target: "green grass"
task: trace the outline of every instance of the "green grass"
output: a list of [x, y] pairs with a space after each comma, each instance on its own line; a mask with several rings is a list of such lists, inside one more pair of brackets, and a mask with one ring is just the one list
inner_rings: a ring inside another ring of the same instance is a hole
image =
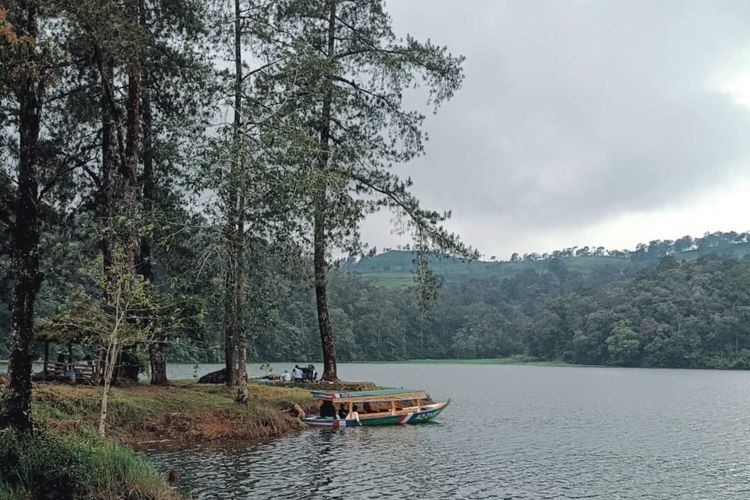
[[235, 403], [234, 390], [223, 385], [200, 384], [190, 381], [177, 381], [164, 388], [142, 384], [113, 388], [110, 396], [107, 441], [101, 439], [93, 430], [98, 422], [101, 388], [53, 383], [35, 383], [33, 389], [32, 417], [38, 430], [33, 437], [19, 437], [9, 431], [0, 431], [0, 500], [7, 498], [45, 498], [48, 491], [71, 491], [74, 498], [96, 498], [163, 499], [176, 498], [162, 476], [147, 460], [119, 442], [132, 445], [166, 439], [181, 447], [212, 440], [250, 443], [285, 434], [301, 428], [300, 422], [285, 412], [294, 402], [308, 410], [315, 404], [308, 391], [298, 387], [280, 387], [250, 383], [248, 389], [250, 399], [248, 404]]
[[[190, 381], [176, 381], [165, 387], [152, 386], [143, 384], [114, 388], [110, 396], [107, 436], [116, 441], [136, 446], [156, 441], [181, 445], [188, 445], [211, 441], [257, 442], [290, 433], [301, 428], [299, 421], [291, 417], [287, 411], [295, 402], [308, 411], [315, 405], [308, 391], [295, 387], [279, 387], [252, 383], [248, 384], [249, 400], [246, 405], [235, 402], [235, 390], [222, 385], [200, 384]], [[39, 383], [34, 385], [32, 410], [35, 422], [53, 433], [64, 435], [73, 429], [97, 427], [99, 413], [101, 388]]]
[[39, 432], [29, 436], [19, 436], [7, 429], [0, 432], [0, 498], [53, 498], [68, 498], [57, 496], [64, 492], [75, 498], [167, 499], [176, 497], [161, 475], [146, 459], [135, 454], [132, 450], [114, 443], [103, 441], [91, 430], [81, 430], [62, 436]]
[[[246, 405], [238, 405], [234, 400], [234, 391], [222, 385], [200, 384], [190, 381], [175, 381], [165, 388], [143, 384], [113, 388], [110, 396], [109, 409], [109, 425], [116, 430], [118, 426], [160, 416], [170, 412], [189, 413], [209, 410], [239, 412], [249, 415], [268, 409], [283, 410], [293, 403], [304, 404], [309, 403], [310, 397], [307, 391], [297, 388], [280, 388], [258, 384], [248, 384], [250, 402]], [[33, 414], [36, 421], [53, 423], [72, 418], [88, 424], [95, 423], [99, 413], [101, 389], [97, 387], [81, 386], [71, 386], [63, 384], [35, 384]]]

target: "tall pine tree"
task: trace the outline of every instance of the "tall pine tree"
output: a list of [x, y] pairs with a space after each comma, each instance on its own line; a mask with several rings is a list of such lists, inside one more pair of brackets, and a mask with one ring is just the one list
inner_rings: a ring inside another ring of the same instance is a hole
[[293, 52], [305, 62], [308, 73], [305, 78], [289, 79], [286, 92], [308, 95], [307, 106], [301, 106], [295, 119], [305, 127], [317, 144], [314, 154], [301, 159], [298, 168], [308, 173], [308, 216], [312, 226], [312, 246], [317, 314], [324, 361], [323, 379], [335, 380], [337, 376], [334, 335], [329, 312], [327, 281], [331, 248], [360, 251], [359, 224], [366, 215], [386, 207], [403, 217], [403, 227], [413, 232], [419, 253], [417, 276], [428, 299], [434, 282], [426, 266], [425, 252], [436, 250], [473, 258], [476, 254], [440, 225], [450, 215], [423, 209], [409, 190], [411, 181], [398, 175], [393, 169], [423, 153], [425, 137], [421, 128], [425, 117], [420, 111], [407, 109], [402, 96], [413, 87], [424, 87], [427, 92], [427, 100], [435, 109], [456, 92], [462, 82], [461, 57], [451, 55], [445, 47], [418, 41], [411, 37], [399, 38], [393, 32], [390, 19], [381, 0], [346, 1], [342, 0], [286, 1], [278, 3], [275, 20], [281, 37], [285, 37], [284, 53]]

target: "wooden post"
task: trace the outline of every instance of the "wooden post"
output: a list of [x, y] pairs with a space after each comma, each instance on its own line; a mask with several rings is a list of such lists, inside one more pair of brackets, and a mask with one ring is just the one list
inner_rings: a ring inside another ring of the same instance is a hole
[[350, 417], [352, 415], [353, 411], [353, 401], [349, 401], [349, 412], [347, 417]]
[[391, 401], [391, 414], [394, 415], [396, 414], [396, 405], [395, 401]]
[[43, 373], [43, 379], [47, 381], [48, 375], [48, 369], [49, 347], [49, 340], [45, 340], [44, 345], [44, 350]]

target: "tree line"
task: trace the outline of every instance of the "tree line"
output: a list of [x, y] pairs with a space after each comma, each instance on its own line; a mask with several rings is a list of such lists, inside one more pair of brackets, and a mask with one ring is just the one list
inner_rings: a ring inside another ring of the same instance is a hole
[[[335, 314], [329, 309], [329, 262], [333, 249], [357, 254], [366, 250], [357, 228], [365, 216], [383, 208], [396, 214], [399, 230], [412, 235], [417, 252], [418, 304], [426, 308], [434, 299], [435, 280], [425, 255], [435, 250], [473, 259], [475, 252], [441, 226], [450, 213], [425, 209], [411, 193], [411, 180], [399, 173], [400, 166], [424, 152], [423, 114], [451, 98], [461, 85], [463, 58], [434, 43], [396, 34], [381, 0], [214, 0], [7, 0], [0, 8], [0, 247], [1, 282], [9, 310], [8, 384], [3, 393], [1, 424], [23, 431], [30, 429], [31, 374], [35, 335], [90, 346], [103, 362], [102, 434], [111, 374], [124, 349], [147, 349], [153, 384], [166, 384], [166, 350], [182, 344], [201, 345], [201, 336], [222, 331], [226, 382], [237, 389], [237, 400], [243, 401], [248, 341], [270, 313], [268, 287], [275, 274], [301, 269], [299, 284], [314, 294], [314, 310], [326, 380], [336, 380]], [[410, 110], [402, 97], [413, 89], [421, 89], [426, 105]]]
[[626, 249], [608, 249], [603, 246], [576, 246], [550, 252], [540, 253], [534, 252], [521, 254], [514, 252], [510, 258], [510, 262], [533, 261], [555, 259], [571, 257], [605, 257], [624, 258], [636, 261], [641, 261], [659, 259], [666, 256], [675, 256], [695, 254], [731, 252], [739, 245], [741, 246], [750, 243], [750, 233], [732, 231], [726, 232], [718, 231], [705, 234], [701, 237], [695, 238], [689, 235], [683, 236], [675, 240], [652, 240], [647, 243], [639, 243], [634, 250]]
[[[679, 260], [669, 255], [645, 267], [636, 263], [623, 268], [602, 265], [587, 274], [570, 269], [565, 260], [548, 260], [545, 270], [526, 270], [508, 277], [489, 276], [444, 281], [436, 304], [425, 319], [419, 315], [413, 290], [408, 287], [385, 288], [366, 276], [351, 272], [333, 274], [331, 282], [331, 313], [339, 326], [337, 347], [340, 358], [347, 361], [492, 358], [518, 356], [582, 364], [647, 367], [716, 368], [750, 369], [750, 258], [708, 254], [695, 259]], [[284, 292], [275, 323], [261, 333], [255, 342], [257, 359], [270, 360], [316, 359], [311, 315], [304, 294], [298, 289]]]

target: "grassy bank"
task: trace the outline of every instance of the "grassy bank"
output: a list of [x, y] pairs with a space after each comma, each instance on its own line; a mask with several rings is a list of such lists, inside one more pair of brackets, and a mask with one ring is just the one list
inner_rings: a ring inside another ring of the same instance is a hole
[[127, 447], [102, 440], [93, 431], [82, 429], [62, 436], [39, 432], [31, 436], [18, 436], [10, 430], [0, 431], [0, 499], [53, 498], [57, 499], [78, 498], [173, 499], [178, 497], [161, 474], [144, 458], [137, 455]]
[[[200, 442], [228, 440], [246, 442], [254, 442], [283, 435], [300, 429], [301, 424], [286, 411], [294, 403], [310, 409], [313, 403], [307, 391], [299, 388], [277, 387], [259, 384], [249, 384], [250, 401], [246, 405], [235, 403], [233, 390], [222, 385], [200, 384], [178, 380], [165, 388], [141, 384], [113, 389], [109, 402], [108, 435], [117, 442], [135, 446], [157, 442], [192, 445]], [[38, 423], [52, 433], [63, 434], [77, 429], [94, 427], [98, 420], [101, 388], [55, 384], [34, 384], [33, 416]]]
[[298, 431], [303, 425], [287, 411], [294, 402], [309, 411], [316, 407], [307, 389], [293, 386], [282, 387], [252, 383], [248, 385], [250, 400], [247, 405], [234, 402], [234, 391], [222, 385], [206, 385], [185, 381], [177, 381], [166, 387], [157, 387], [143, 384], [113, 388], [110, 396], [107, 441], [100, 439], [94, 431], [99, 415], [101, 388], [53, 383], [35, 383], [33, 387], [33, 418], [38, 430], [32, 437], [19, 437], [8, 431], [0, 431], [0, 498], [97, 498], [164, 499], [177, 498], [164, 475], [131, 449], [158, 443], [182, 447], [211, 442], [217, 443], [250, 444]]

